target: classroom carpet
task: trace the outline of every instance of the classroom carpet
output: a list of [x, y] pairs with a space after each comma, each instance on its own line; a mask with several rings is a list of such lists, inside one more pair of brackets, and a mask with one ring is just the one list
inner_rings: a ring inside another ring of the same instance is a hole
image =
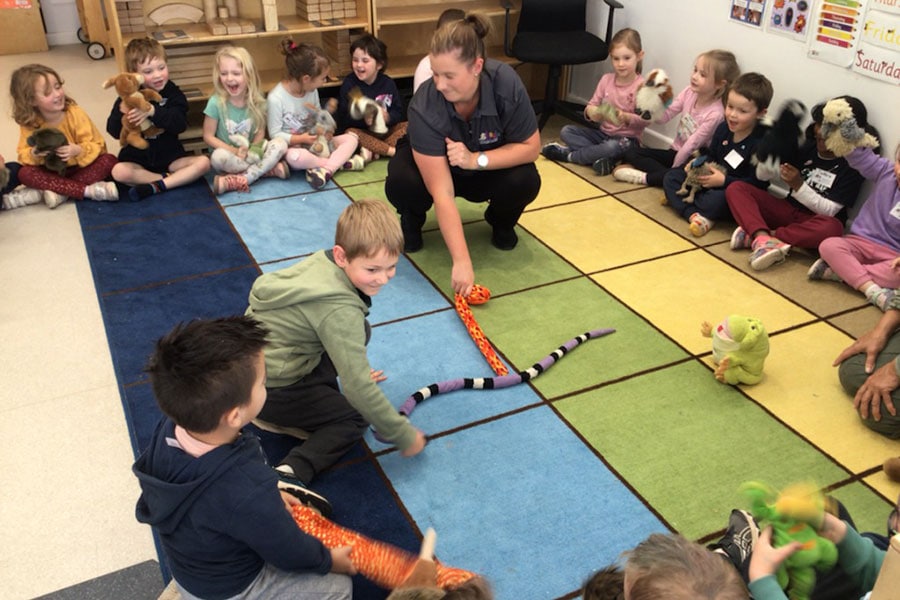
[[[491, 289], [491, 301], [473, 308], [476, 320], [512, 372], [526, 369], [572, 337], [594, 329], [613, 328], [616, 332], [582, 343], [534, 381], [501, 390], [459, 390], [423, 401], [410, 419], [430, 437], [425, 451], [408, 459], [370, 435], [312, 485], [334, 503], [334, 521], [415, 552], [426, 528], [436, 529], [439, 560], [485, 575], [500, 600], [575, 598], [584, 580], [652, 533], [674, 531], [706, 544], [722, 535], [731, 508], [748, 506], [737, 490], [743, 481], [760, 480], [777, 488], [799, 480], [813, 480], [847, 505], [861, 530], [884, 533], [887, 515], [900, 489], [880, 471], [883, 459], [897, 454], [897, 445], [861, 426], [831, 364], [842, 349], [876, 322], [880, 313], [843, 284], [807, 281], [804, 273], [815, 257], [797, 252], [784, 264], [758, 274], [749, 268], [746, 251], [729, 250], [730, 225], [722, 223], [702, 238], [691, 237], [684, 222], [660, 202], [661, 191], [598, 177], [590, 169], [538, 159], [543, 189], [520, 219], [518, 248], [507, 253], [493, 248], [483, 206], [457, 199], [478, 283]], [[262, 179], [247, 193], [213, 194], [207, 179], [141, 203], [77, 203], [135, 456], [146, 446], [159, 416], [143, 367], [155, 341], [179, 321], [244, 313], [253, 279], [332, 245], [336, 219], [347, 203], [364, 198], [384, 199], [385, 159], [356, 172], [340, 172], [323, 190], [312, 190], [301, 172], [286, 180]], [[453, 308], [449, 257], [431, 211], [425, 226], [424, 250], [400, 257], [396, 278], [372, 301], [370, 363], [389, 377], [381, 386], [395, 407], [422, 386], [450, 379], [493, 375]], [[732, 387], [714, 380], [710, 340], [699, 333], [702, 321], [717, 323], [733, 313], [760, 317], [769, 332], [771, 348], [762, 383]], [[293, 440], [252, 428], [273, 464], [287, 452]], [[356, 576], [354, 598], [383, 599], [388, 592]]]

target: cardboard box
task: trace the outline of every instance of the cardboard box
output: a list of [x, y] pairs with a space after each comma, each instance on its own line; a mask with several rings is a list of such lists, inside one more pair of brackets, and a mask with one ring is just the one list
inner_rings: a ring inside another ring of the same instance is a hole
[[45, 51], [49, 49], [38, 0], [22, 0], [19, 8], [5, 9], [0, 9], [0, 20], [3, 24], [4, 33], [0, 38], [0, 55]]

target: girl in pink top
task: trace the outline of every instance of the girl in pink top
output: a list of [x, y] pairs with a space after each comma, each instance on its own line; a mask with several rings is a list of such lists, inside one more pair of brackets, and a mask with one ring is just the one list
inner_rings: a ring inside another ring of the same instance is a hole
[[[590, 101], [585, 109], [585, 118], [600, 123], [599, 128], [590, 128], [574, 125], [565, 125], [560, 132], [561, 143], [553, 142], [544, 146], [541, 153], [552, 160], [593, 166], [594, 170], [603, 175], [608, 175], [613, 165], [631, 148], [639, 146], [639, 138], [648, 123], [635, 114], [635, 93], [644, 78], [640, 75], [643, 55], [640, 34], [633, 29], [628, 28], [618, 31], [612, 38], [609, 55], [615, 72], [602, 76]], [[598, 107], [602, 104], [610, 105], [610, 110], [591, 119], [592, 107]]]
[[689, 85], [675, 99], [657, 123], [666, 123], [676, 115], [681, 114], [675, 138], [671, 147], [667, 149], [636, 147], [628, 151], [623, 158], [624, 163], [613, 171], [614, 178], [625, 182], [662, 188], [664, 174], [671, 168], [684, 165], [693, 151], [707, 145], [717, 127], [724, 120], [724, 101], [728, 88], [741, 73], [733, 53], [714, 49], [701, 54], [696, 58]]

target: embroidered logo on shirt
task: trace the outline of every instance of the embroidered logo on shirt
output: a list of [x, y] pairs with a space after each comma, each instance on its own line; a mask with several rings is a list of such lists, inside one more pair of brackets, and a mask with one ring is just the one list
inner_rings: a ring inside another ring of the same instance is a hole
[[487, 132], [481, 132], [478, 140], [479, 144], [483, 146], [496, 144], [499, 140], [499, 134], [495, 131], [489, 131]]

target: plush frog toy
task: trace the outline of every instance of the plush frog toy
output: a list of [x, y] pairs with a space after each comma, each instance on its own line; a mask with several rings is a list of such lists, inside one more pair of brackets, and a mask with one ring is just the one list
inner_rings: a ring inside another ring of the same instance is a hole
[[734, 385], [740, 383], [751, 385], [761, 382], [764, 363], [769, 351], [769, 342], [767, 333], [761, 321], [755, 318], [736, 315], [731, 315], [713, 329], [709, 322], [704, 322], [701, 327], [702, 335], [712, 338], [713, 352], [713, 359], [716, 365], [715, 376], [718, 381]]
[[779, 493], [763, 482], [746, 482], [739, 489], [750, 501], [750, 512], [761, 528], [772, 526], [772, 543], [774, 547], [780, 547], [795, 541], [802, 544], [801, 548], [784, 561], [775, 575], [779, 584], [791, 600], [808, 600], [815, 585], [816, 570], [825, 571], [833, 567], [837, 561], [838, 551], [833, 542], [819, 535], [813, 524], [820, 526], [824, 517], [825, 497], [812, 483], [799, 483], [788, 487]]

